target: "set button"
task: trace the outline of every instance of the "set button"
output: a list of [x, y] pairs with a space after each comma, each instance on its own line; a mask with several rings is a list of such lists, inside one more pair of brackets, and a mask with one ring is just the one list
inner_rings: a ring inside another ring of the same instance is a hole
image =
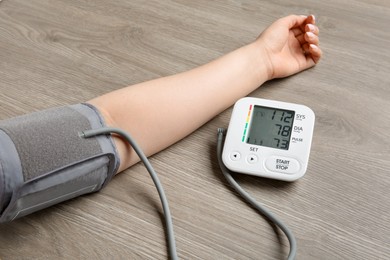
[[233, 161], [239, 161], [241, 158], [241, 154], [239, 152], [235, 151], [230, 154], [230, 159]]
[[246, 158], [248, 163], [250, 164], [254, 164], [258, 162], [258, 156], [254, 154], [251, 154], [246, 157], [248, 158]]
[[[247, 163], [252, 164], [254, 164], [258, 162], [258, 156], [255, 154], [250, 154], [246, 156], [246, 159]], [[230, 153], [230, 159], [233, 161], [240, 161], [242, 156], [240, 152], [236, 151], [234, 151]]]

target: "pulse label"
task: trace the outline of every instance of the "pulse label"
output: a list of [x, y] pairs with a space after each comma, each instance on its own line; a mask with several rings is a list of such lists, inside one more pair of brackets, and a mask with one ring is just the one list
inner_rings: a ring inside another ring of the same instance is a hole
[[294, 143], [303, 142], [303, 138], [296, 137], [292, 137], [292, 142]]

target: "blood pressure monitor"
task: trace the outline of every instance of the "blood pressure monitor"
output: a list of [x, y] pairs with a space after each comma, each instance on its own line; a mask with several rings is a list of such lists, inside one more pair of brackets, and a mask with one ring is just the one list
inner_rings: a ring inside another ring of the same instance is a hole
[[232, 171], [287, 181], [293, 181], [301, 177], [305, 174], [307, 168], [314, 126], [315, 118], [314, 112], [309, 108], [305, 106], [291, 103], [247, 97], [239, 100], [234, 106], [226, 137], [222, 155], [222, 159], [225, 166]]

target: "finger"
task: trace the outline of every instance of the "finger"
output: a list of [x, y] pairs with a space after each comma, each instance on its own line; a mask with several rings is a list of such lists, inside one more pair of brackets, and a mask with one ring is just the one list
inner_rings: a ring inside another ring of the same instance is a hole
[[[309, 17], [305, 16], [301, 15], [302, 16], [296, 15], [291, 15], [284, 17], [279, 20], [280, 22], [285, 24], [290, 29], [294, 28], [298, 28], [301, 27], [308, 18]], [[300, 28], [302, 29], [303, 32], [304, 30], [304, 28]]]
[[306, 43], [302, 45], [303, 54], [305, 55], [309, 55], [310, 54], [309, 45], [310, 44]]
[[291, 30], [296, 38], [297, 37], [300, 35], [303, 35], [305, 32], [305, 30], [303, 30], [300, 28], [292, 28]]
[[315, 63], [318, 63], [322, 56], [322, 51], [317, 45], [311, 44], [310, 45], [308, 50], [311, 56], [311, 57]]
[[311, 32], [315, 34], [315, 35], [319, 35], [319, 29], [316, 25], [310, 24], [306, 24], [305, 27], [305, 32]]
[[302, 44], [303, 53], [306, 57], [306, 67], [304, 68], [309, 68], [313, 66], [318, 63], [322, 56], [322, 52], [320, 48], [318, 46], [311, 44], [307, 44], [307, 43], [303, 45]]
[[304, 34], [304, 38], [309, 44], [313, 44], [318, 45], [319, 41], [319, 37], [313, 33], [311, 32], [307, 32]]
[[311, 15], [307, 16], [304, 22], [301, 26], [301, 28], [304, 32], [305, 30], [305, 26], [306, 24], [310, 24], [315, 25], [316, 22], [315, 17], [314, 15]]
[[313, 26], [316, 22], [315, 16], [314, 15], [311, 15], [307, 16], [307, 17], [305, 21], [305, 24], [313, 24]]
[[315, 17], [314, 15], [309, 15], [308, 17], [307, 15], [305, 21], [301, 24], [300, 29], [301, 27], [302, 31], [306, 31], [305, 29], [307, 24], [310, 24], [315, 25], [316, 22]]
[[310, 51], [310, 47], [307, 43], [302, 46], [303, 51], [303, 55], [304, 53], [306, 59], [306, 63], [303, 65], [305, 70], [312, 67], [315, 66], [316, 62], [314, 60]]
[[298, 41], [300, 45], [303, 45], [307, 42], [304, 36], [304, 34], [299, 34], [301, 35], [296, 36], [296, 38]]

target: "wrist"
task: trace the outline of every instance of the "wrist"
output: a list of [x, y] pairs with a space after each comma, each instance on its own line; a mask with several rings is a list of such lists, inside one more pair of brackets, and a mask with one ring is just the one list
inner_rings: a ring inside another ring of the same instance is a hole
[[266, 49], [264, 45], [261, 41], [258, 40], [248, 45], [247, 45], [249, 53], [249, 58], [251, 61], [251, 66], [255, 73], [259, 83], [263, 83], [269, 80], [273, 79], [273, 74], [274, 76], [272, 63], [269, 54]]

